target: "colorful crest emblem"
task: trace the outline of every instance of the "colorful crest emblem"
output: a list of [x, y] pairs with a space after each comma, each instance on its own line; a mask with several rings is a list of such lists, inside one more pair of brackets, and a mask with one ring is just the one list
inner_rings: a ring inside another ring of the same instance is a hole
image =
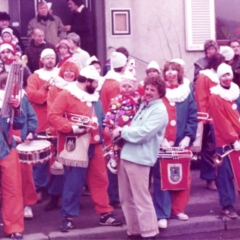
[[168, 164], [168, 179], [171, 184], [177, 184], [181, 182], [182, 180], [182, 164], [175, 163], [177, 164]]
[[70, 152], [74, 151], [74, 150], [76, 147], [76, 137], [66, 137], [66, 143], [65, 147], [68, 152]]

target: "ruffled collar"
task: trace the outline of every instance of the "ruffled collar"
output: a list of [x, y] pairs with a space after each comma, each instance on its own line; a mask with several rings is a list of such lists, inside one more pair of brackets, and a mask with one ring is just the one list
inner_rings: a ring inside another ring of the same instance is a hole
[[224, 88], [219, 84], [211, 88], [210, 89], [211, 94], [219, 95], [221, 98], [227, 101], [233, 101], [237, 99], [239, 97], [240, 93], [239, 87], [235, 83], [231, 83], [231, 85], [229, 89], [226, 89]]
[[50, 71], [48, 71], [43, 68], [40, 69], [35, 71], [36, 74], [38, 74], [39, 78], [44, 81], [49, 81], [50, 79], [54, 79], [58, 76], [59, 70], [59, 69], [55, 67]]
[[69, 82], [65, 81], [62, 77], [58, 76], [55, 78], [55, 80], [54, 85], [59, 88], [61, 89], [65, 89], [71, 82]]
[[188, 79], [184, 78], [183, 83], [184, 84], [180, 84], [177, 88], [166, 88], [166, 93], [165, 97], [170, 101], [168, 102], [181, 102], [185, 100], [188, 96], [190, 93], [190, 81]]
[[108, 71], [104, 78], [107, 79], [111, 79], [115, 80], [119, 82], [121, 82], [121, 74], [116, 72], [112, 70], [111, 70], [109, 71]]
[[64, 89], [66, 90], [72, 95], [78, 99], [82, 102], [87, 102], [87, 105], [90, 106], [92, 105], [92, 102], [94, 102], [98, 101], [99, 97], [99, 95], [95, 90], [95, 93], [93, 94], [89, 94], [86, 92], [82, 90], [77, 86], [78, 82], [71, 82], [73, 83], [69, 83], [67, 87]]
[[202, 74], [208, 77], [211, 81], [215, 83], [219, 83], [219, 79], [215, 70], [213, 69], [205, 69], [207, 70], [202, 70], [201, 69], [200, 74]]

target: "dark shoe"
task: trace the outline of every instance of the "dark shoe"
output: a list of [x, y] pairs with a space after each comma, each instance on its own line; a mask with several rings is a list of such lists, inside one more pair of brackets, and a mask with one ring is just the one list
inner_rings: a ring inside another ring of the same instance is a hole
[[236, 211], [232, 205], [228, 205], [230, 206], [223, 207], [222, 213], [228, 217], [232, 219], [234, 219], [238, 217], [237, 213], [236, 212]]
[[100, 219], [99, 224], [105, 226], [118, 226], [122, 225], [122, 223], [114, 218], [113, 214], [112, 213], [108, 213], [106, 214], [101, 216]]
[[157, 238], [155, 236], [151, 236], [149, 237], [142, 237], [142, 239], [147, 240], [155, 240]]
[[62, 232], [69, 232], [69, 230], [73, 228], [73, 221], [70, 219], [65, 218], [62, 220], [61, 231]]
[[60, 197], [55, 195], [51, 195], [51, 198], [48, 204], [44, 207], [44, 211], [50, 211], [56, 209], [58, 206], [59, 199]]
[[15, 233], [11, 234], [11, 239], [16, 240], [22, 240], [23, 238], [23, 234], [21, 233]]
[[142, 240], [143, 239], [141, 235], [139, 234], [135, 234], [137, 235], [128, 235], [127, 240]]

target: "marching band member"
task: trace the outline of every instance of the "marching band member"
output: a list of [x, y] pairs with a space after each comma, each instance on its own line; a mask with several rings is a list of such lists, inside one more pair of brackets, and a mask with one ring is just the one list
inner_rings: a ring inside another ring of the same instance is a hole
[[[235, 201], [235, 189], [233, 179], [235, 174], [233, 174], [234, 170], [239, 172], [239, 169], [234, 169], [232, 160], [239, 162], [240, 144], [240, 127], [239, 123], [240, 115], [239, 113], [240, 109], [240, 105], [239, 88], [236, 84], [232, 82], [233, 78], [233, 73], [231, 67], [223, 62], [217, 69], [217, 73], [220, 83], [216, 86], [210, 88], [211, 95], [209, 101], [209, 108], [213, 120], [216, 143], [216, 153], [222, 154], [231, 148], [230, 144], [235, 151], [223, 157], [222, 164], [217, 167], [216, 183], [220, 199], [220, 204], [223, 208], [222, 212], [229, 218], [237, 218], [238, 215], [232, 205]], [[239, 179], [235, 177], [236, 183], [239, 187]]]
[[[197, 106], [195, 102], [189, 80], [183, 78], [183, 68], [178, 64], [173, 62], [165, 63], [163, 73], [166, 83], [166, 94], [163, 100], [169, 116], [169, 121], [166, 130], [165, 136], [161, 146], [164, 150], [173, 147], [178, 147], [182, 149], [188, 148], [193, 142], [195, 140], [197, 127]], [[169, 219], [171, 215], [180, 220], [188, 220], [189, 217], [183, 212], [189, 200], [190, 188], [190, 175], [189, 178], [188, 187], [184, 190], [179, 191], [175, 190], [171, 191], [167, 190], [161, 190], [161, 181], [160, 176], [168, 173], [161, 170], [160, 161], [165, 161], [158, 159], [153, 168], [154, 186], [154, 192], [153, 196], [154, 204], [158, 220], [158, 226], [161, 228], [167, 228], [167, 219]], [[189, 169], [190, 167], [190, 158], [189, 160]], [[179, 173], [183, 175], [187, 173]]]
[[[59, 71], [59, 76], [56, 77], [54, 86], [52, 86], [48, 93], [47, 100], [47, 102], [48, 112], [55, 99], [61, 91], [67, 87], [68, 85], [74, 81], [76, 81], [79, 75], [79, 70], [75, 62], [70, 60], [63, 64]], [[51, 174], [49, 183], [48, 188], [48, 193], [50, 194], [51, 198], [47, 205], [44, 208], [45, 211], [50, 211], [58, 207], [58, 204], [60, 196], [62, 196], [63, 186], [63, 167], [61, 163], [57, 161], [54, 161], [51, 165], [50, 170]], [[56, 135], [56, 131], [53, 128], [49, 127], [49, 131], [50, 131], [52, 135]], [[57, 144], [57, 141], [52, 141], [53, 145], [55, 145], [55, 146], [52, 146], [54, 151]], [[54, 155], [53, 160], [55, 160], [55, 156]]]
[[[37, 134], [40, 135], [46, 136], [46, 130], [48, 129], [47, 112], [47, 98], [48, 92], [50, 88], [54, 83], [55, 79], [58, 74], [58, 69], [54, 67], [56, 62], [56, 58], [55, 53], [52, 49], [47, 48], [42, 51], [41, 56], [41, 60], [44, 68], [37, 70], [28, 78], [27, 91], [27, 95], [38, 118], [38, 123]], [[46, 188], [49, 181], [48, 162], [37, 164], [33, 166], [34, 179], [36, 188], [38, 195], [38, 200], [41, 201], [42, 195], [42, 191]]]
[[[21, 102], [20, 106], [26, 117], [26, 120], [21, 130], [14, 130], [13, 132], [13, 136], [16, 143], [21, 143], [24, 141], [32, 140], [34, 136], [34, 134], [37, 128], [37, 118], [35, 113], [28, 99], [24, 90], [22, 90]], [[22, 190], [24, 210], [24, 217], [27, 218], [33, 218], [32, 208], [30, 206], [36, 203], [37, 201], [37, 196], [34, 183], [32, 171], [32, 166], [31, 164], [21, 163], [20, 166], [21, 170]], [[9, 74], [5, 72], [5, 73], [0, 74], [0, 89], [4, 89], [7, 81], [8, 75]]]
[[[198, 76], [195, 87], [195, 97], [198, 107], [198, 112], [206, 113], [209, 114], [209, 106], [210, 88], [217, 85], [219, 82], [219, 80], [216, 72], [219, 65], [225, 61], [224, 56], [218, 53], [216, 53], [210, 57], [209, 56], [207, 68], [204, 70], [202, 70]], [[208, 121], [203, 121], [203, 129], [202, 144], [201, 157], [200, 174], [200, 178], [207, 181], [207, 188], [210, 190], [216, 190], [214, 169], [213, 164], [212, 158], [215, 152], [215, 148], [213, 128], [212, 122]]]
[[[95, 115], [96, 112], [92, 102], [97, 102], [99, 95], [94, 93], [98, 85], [99, 74], [94, 66], [89, 66], [81, 70], [80, 75], [77, 82], [69, 85], [60, 93], [54, 101], [49, 111], [48, 118], [50, 125], [56, 129], [59, 135], [58, 154], [58, 160], [64, 164], [64, 183], [61, 214], [63, 218], [62, 222], [61, 231], [66, 232], [73, 228], [73, 217], [79, 216], [79, 201], [85, 181], [86, 175], [89, 188], [97, 212], [101, 215], [99, 224], [104, 225], [121, 225], [111, 214], [112, 208], [108, 205], [107, 186], [107, 180], [106, 169], [104, 160], [102, 147], [100, 143], [101, 138], [98, 126], [98, 121]], [[89, 162], [88, 150], [90, 143], [94, 145], [95, 150], [91, 160]], [[88, 119], [88, 125], [78, 125], [82, 120]], [[77, 118], [74, 124], [72, 118]], [[98, 128], [94, 130], [91, 124], [96, 127]]]
[[[3, 229], [6, 234], [10, 234], [12, 239], [19, 240], [23, 239], [23, 235], [22, 233], [24, 229], [23, 212], [23, 203], [21, 183], [21, 175], [20, 164], [18, 159], [18, 155], [16, 149], [16, 144], [11, 135], [11, 144], [8, 140], [11, 126], [7, 118], [3, 117], [0, 111], [0, 156], [1, 178], [2, 204], [2, 209]], [[20, 110], [20, 103], [18, 99], [11, 97], [8, 103], [15, 113], [13, 123], [13, 129], [21, 129], [24, 125], [26, 118], [25, 114]], [[0, 110], [2, 109], [3, 105], [4, 94], [8, 94], [5, 90], [0, 90]]]

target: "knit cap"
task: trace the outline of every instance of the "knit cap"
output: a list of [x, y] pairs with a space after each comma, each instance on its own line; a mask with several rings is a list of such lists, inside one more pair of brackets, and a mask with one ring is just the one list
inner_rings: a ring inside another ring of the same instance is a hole
[[159, 65], [156, 61], [152, 61], [148, 64], [147, 69], [147, 70], [150, 69], [154, 69], [158, 70], [159, 74], [161, 71]]
[[55, 55], [55, 51], [54, 53], [53, 49], [47, 48], [45, 49], [41, 52], [40, 58], [42, 59], [48, 55]]
[[233, 74], [231, 66], [225, 63], [222, 63], [222, 65], [221, 63], [217, 69], [217, 74], [219, 79], [222, 75], [223, 75], [227, 73], [230, 73], [233, 78]]
[[118, 68], [122, 67], [127, 63], [127, 59], [125, 55], [119, 52], [112, 52], [110, 59], [111, 64], [113, 68]]
[[221, 46], [220, 49], [220, 54], [222, 54], [225, 58], [226, 61], [228, 61], [232, 60], [234, 56], [234, 52], [232, 48], [228, 46]]
[[136, 79], [130, 71], [126, 70], [121, 77], [120, 87], [121, 89], [122, 85], [126, 84], [130, 85], [133, 89], [136, 89], [136, 85], [137, 81]]
[[98, 81], [99, 81], [100, 75], [99, 73], [93, 65], [89, 65], [91, 66], [88, 66], [84, 68], [80, 71], [80, 75], [88, 79], [92, 79]]

